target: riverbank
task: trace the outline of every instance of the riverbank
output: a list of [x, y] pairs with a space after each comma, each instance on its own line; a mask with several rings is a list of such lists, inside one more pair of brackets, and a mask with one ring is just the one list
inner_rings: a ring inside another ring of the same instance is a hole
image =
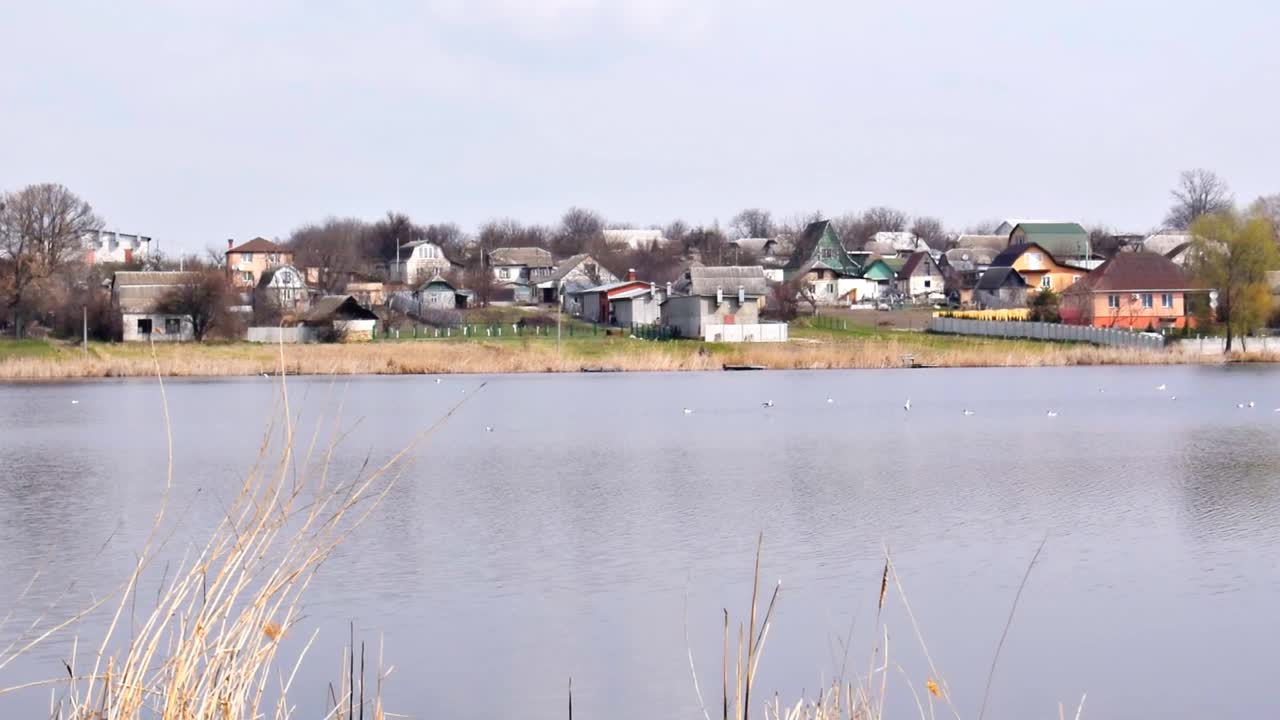
[[[773, 369], [845, 369], [900, 368], [912, 361], [919, 365], [943, 367], [1029, 367], [1091, 365], [1194, 364], [1223, 362], [1220, 356], [1098, 347], [1080, 344], [937, 335], [917, 332], [868, 328], [826, 329], [796, 323], [790, 342], [777, 344], [719, 344], [690, 341], [653, 342], [615, 335], [578, 336], [557, 341], [547, 336], [470, 339], [402, 339], [359, 344], [285, 345], [283, 363], [289, 375], [577, 372], [587, 368], [626, 371], [681, 371], [720, 370], [725, 364], [758, 365]], [[91, 342], [87, 352], [77, 344], [48, 341], [0, 341], [0, 380], [26, 380], [152, 376], [156, 373], [156, 361], [164, 375], [180, 377], [246, 376], [280, 372], [280, 346], [237, 343], [156, 345], [154, 360], [149, 345]], [[1256, 356], [1247, 359], [1273, 361], [1276, 357]]]

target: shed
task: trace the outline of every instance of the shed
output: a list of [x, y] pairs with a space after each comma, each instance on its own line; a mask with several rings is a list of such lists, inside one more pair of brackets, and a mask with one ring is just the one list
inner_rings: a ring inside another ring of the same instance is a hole
[[344, 342], [373, 340], [378, 315], [363, 306], [352, 295], [331, 295], [321, 297], [312, 304], [311, 308], [300, 316], [300, 321], [308, 326], [332, 331], [333, 339]]

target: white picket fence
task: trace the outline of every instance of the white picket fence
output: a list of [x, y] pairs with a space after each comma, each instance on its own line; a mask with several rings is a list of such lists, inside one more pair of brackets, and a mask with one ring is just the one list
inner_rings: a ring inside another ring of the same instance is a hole
[[1063, 324], [1034, 322], [977, 320], [941, 317], [932, 317], [928, 325], [929, 331], [938, 333], [1026, 339], [1085, 342], [1099, 345], [1148, 349], [1164, 349], [1164, 337], [1155, 334], [1134, 332], [1127, 330]]
[[246, 329], [246, 341], [257, 343], [302, 343], [317, 342], [319, 333], [313, 328], [304, 326], [289, 327], [269, 326], [253, 326]]
[[704, 341], [709, 342], [786, 342], [789, 338], [789, 329], [787, 323], [759, 323], [757, 324], [708, 324], [703, 327]]

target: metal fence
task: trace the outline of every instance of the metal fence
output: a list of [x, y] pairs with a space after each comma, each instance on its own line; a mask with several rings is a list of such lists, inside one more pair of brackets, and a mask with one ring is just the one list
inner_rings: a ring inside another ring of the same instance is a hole
[[944, 317], [934, 317], [929, 320], [928, 330], [935, 333], [969, 335], [1023, 339], [1085, 342], [1099, 345], [1148, 349], [1163, 349], [1164, 338], [1158, 335], [1118, 329], [1036, 322], [973, 320]]

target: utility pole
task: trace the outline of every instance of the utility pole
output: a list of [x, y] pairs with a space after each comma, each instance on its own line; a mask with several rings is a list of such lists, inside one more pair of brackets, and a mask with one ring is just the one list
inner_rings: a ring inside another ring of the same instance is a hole
[[82, 334], [83, 338], [82, 343], [83, 351], [86, 356], [88, 351], [87, 342], [88, 342], [87, 335], [87, 304], [82, 306]]

